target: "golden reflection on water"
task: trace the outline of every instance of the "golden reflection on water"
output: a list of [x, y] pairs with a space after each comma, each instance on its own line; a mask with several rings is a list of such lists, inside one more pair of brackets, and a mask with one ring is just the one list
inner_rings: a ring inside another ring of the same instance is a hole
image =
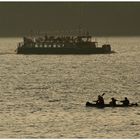
[[[0, 138], [140, 138], [140, 125], [139, 114], [140, 110], [139, 107], [135, 108], [107, 108], [103, 109], [87, 108], [85, 106], [86, 101], [92, 101], [96, 99], [98, 94], [106, 93], [104, 97], [107, 104], [112, 96], [120, 100], [127, 96], [132, 102], [135, 101], [139, 102], [140, 82], [140, 71], [139, 73], [140, 65], [140, 38], [109, 38], [113, 49], [118, 53], [107, 55], [63, 55], [17, 55], [13, 52], [16, 48], [15, 46], [19, 39], [13, 38], [11, 40], [4, 38], [6, 39], [1, 39], [0, 46], [0, 50], [3, 55], [0, 55], [1, 64], [0, 65], [0, 112]], [[105, 38], [99, 38], [99, 41], [104, 42]], [[12, 52], [14, 54], [8, 54]]]

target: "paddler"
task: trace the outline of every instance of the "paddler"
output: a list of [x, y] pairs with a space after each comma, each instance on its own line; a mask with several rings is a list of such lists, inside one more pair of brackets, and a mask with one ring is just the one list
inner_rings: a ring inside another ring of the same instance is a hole
[[110, 106], [111, 105], [112, 106], [116, 106], [116, 101], [118, 101], [114, 98], [111, 98]]
[[98, 96], [98, 100], [96, 102], [97, 105], [103, 106], [104, 104], [104, 100], [103, 96], [99, 95]]
[[125, 97], [124, 100], [120, 101], [121, 102], [122, 102], [124, 106], [128, 106], [130, 102], [129, 101], [127, 97]]

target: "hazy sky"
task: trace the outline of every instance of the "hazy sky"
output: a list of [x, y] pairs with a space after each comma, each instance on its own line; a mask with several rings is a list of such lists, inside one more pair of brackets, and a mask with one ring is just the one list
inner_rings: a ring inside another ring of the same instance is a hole
[[32, 30], [35, 32], [39, 31], [43, 32], [52, 31], [58, 31], [71, 30], [78, 29], [79, 25], [81, 25], [93, 34], [102, 36], [107, 35], [140, 35], [140, 2], [135, 3], [131, 2], [132, 3], [120, 2], [86, 2], [88, 3], [80, 2], [41, 2], [0, 2], [0, 36], [22, 36], [23, 34], [27, 34]]

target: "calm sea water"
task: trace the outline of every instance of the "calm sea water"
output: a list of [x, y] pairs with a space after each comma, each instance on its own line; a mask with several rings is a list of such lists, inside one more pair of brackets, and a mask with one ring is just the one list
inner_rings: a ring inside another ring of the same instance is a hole
[[[130, 100], [132, 102], [136, 102], [140, 103], [140, 37], [113, 37], [108, 39], [112, 45], [112, 49], [118, 52], [114, 54], [100, 55], [18, 55], [14, 53], [18, 42], [22, 40], [19, 38], [1, 38], [0, 41], [0, 121], [0, 138], [140, 138], [140, 107], [124, 108], [107, 108], [103, 109], [87, 108], [85, 106], [86, 101], [92, 101], [96, 99], [98, 94], [106, 93], [104, 97], [107, 104], [112, 96], [121, 101], [126, 95]], [[99, 42], [104, 43], [106, 39], [102, 38], [98, 38]]]

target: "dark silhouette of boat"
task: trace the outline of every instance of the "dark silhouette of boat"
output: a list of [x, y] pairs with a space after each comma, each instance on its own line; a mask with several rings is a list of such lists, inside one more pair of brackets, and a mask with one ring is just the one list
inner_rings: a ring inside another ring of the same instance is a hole
[[19, 43], [19, 44], [16, 51], [17, 51], [17, 54], [106, 54], [113, 53], [113, 51], [111, 49], [111, 45], [109, 44], [103, 44], [102, 47], [98, 47], [98, 42], [96, 41], [92, 41], [92, 39], [93, 37], [89, 35], [69, 36], [49, 36], [45, 35], [44, 37], [34, 38], [23, 37], [23, 42]]
[[136, 106], [134, 107], [138, 106], [138, 103], [134, 103], [130, 104], [127, 106], [126, 106], [122, 104], [118, 104], [114, 106], [113, 106], [109, 104], [99, 105], [93, 103], [87, 102], [86, 103], [86, 107], [94, 107], [98, 108], [111, 107], [132, 107]]

